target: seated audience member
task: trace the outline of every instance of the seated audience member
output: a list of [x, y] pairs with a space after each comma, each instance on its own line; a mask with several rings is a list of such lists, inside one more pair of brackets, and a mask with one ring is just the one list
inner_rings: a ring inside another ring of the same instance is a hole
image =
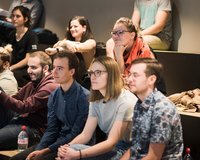
[[[16, 80], [13, 74], [9, 69], [11, 56], [12, 49], [10, 45], [8, 45], [3, 48], [4, 47], [0, 47], [0, 89], [5, 92], [5, 94], [9, 95], [13, 95], [17, 93], [18, 89], [18, 85]], [[0, 128], [4, 127], [7, 123], [8, 123], [11, 112], [7, 110], [7, 109], [0, 105]]]
[[152, 49], [167, 50], [168, 50], [171, 44], [172, 38], [172, 20], [171, 16], [172, 12], [172, 1], [170, 0], [148, 0], [150, 1], [144, 0], [135, 0], [133, 13], [132, 18], [133, 23], [139, 31], [140, 34], [144, 40]]
[[17, 6], [12, 10], [12, 14], [11, 16], [13, 25], [15, 26], [16, 30], [12, 32], [11, 33], [9, 37], [9, 42], [12, 46], [13, 50], [12, 55], [10, 70], [13, 71], [14, 75], [17, 80], [19, 87], [23, 87], [26, 83], [30, 81], [30, 77], [27, 73], [27, 63], [29, 56], [32, 52], [37, 50], [37, 46], [38, 42], [37, 36], [34, 32], [29, 29], [30, 25], [30, 13], [29, 9], [22, 6]]
[[130, 72], [128, 80], [130, 89], [139, 99], [135, 106], [134, 111], [132, 134], [132, 138], [131, 155], [128, 156], [128, 151], [126, 157], [122, 157], [126, 160], [130, 158], [131, 160], [142, 159], [165, 159], [169, 160], [174, 159], [179, 160], [182, 156], [183, 144], [182, 129], [180, 117], [177, 110], [175, 105], [166, 97], [160, 92], [155, 87], [158, 82], [161, 78], [162, 66], [158, 61], [154, 59], [145, 58], [143, 59], [138, 59], [133, 61], [131, 65]]
[[29, 142], [30, 146], [38, 142], [47, 124], [47, 104], [48, 98], [51, 92], [55, 90], [59, 86], [54, 83], [52, 75], [49, 71], [50, 67], [52, 64], [51, 58], [48, 55], [41, 51], [39, 51], [31, 54], [28, 60], [28, 69], [27, 71], [30, 76], [31, 81], [22, 88], [20, 89], [18, 93], [12, 96], [7, 95], [0, 90], [0, 106], [5, 108], [5, 109], [13, 111], [13, 114], [9, 116], [10, 120], [6, 126], [0, 129], [0, 150], [4, 150], [15, 149], [17, 148], [17, 137], [21, 129], [21, 125], [26, 125], [29, 138]]
[[11, 18], [9, 18], [9, 16], [14, 8], [17, 6], [21, 6], [20, 5], [28, 8], [31, 12], [31, 23], [30, 28], [32, 29], [40, 27], [44, 27], [42, 26], [41, 25], [41, 19], [44, 13], [43, 5], [41, 0], [13, 0], [12, 3], [11, 3], [8, 11], [4, 10], [3, 11], [4, 14], [1, 16], [0, 23], [0, 37], [3, 42], [7, 42], [8, 41], [8, 37], [9, 33], [15, 29], [15, 26], [13, 26]]
[[10, 45], [8, 45], [3, 48], [4, 47], [0, 47], [0, 86], [4, 91], [7, 95], [13, 95], [17, 93], [18, 89], [18, 85], [16, 80], [13, 74], [9, 69], [10, 66], [11, 56], [12, 49]]
[[96, 44], [95, 40], [94, 40], [92, 32], [90, 27], [89, 22], [85, 17], [81, 16], [76, 16], [71, 19], [70, 20], [67, 28], [66, 37], [65, 39], [57, 42], [53, 47], [54, 48], [48, 48], [44, 51], [50, 55], [52, 55], [58, 52], [59, 51], [66, 51], [71, 52], [76, 54], [79, 60], [79, 72], [76, 79], [79, 81], [77, 82], [81, 82], [82, 79], [84, 74], [86, 73], [95, 54]]
[[116, 60], [119, 65], [121, 72], [122, 73], [127, 74], [129, 70], [132, 61], [137, 58], [142, 58], [147, 57], [154, 58], [154, 56], [149, 47], [143, 40], [142, 38], [138, 37], [136, 29], [131, 20], [131, 19], [125, 17], [121, 17], [116, 21], [114, 25], [113, 30], [111, 33], [112, 37], [112, 39], [108, 40], [107, 44], [106, 45], [106, 55]]
[[[58, 150], [58, 155], [57, 160], [66, 159], [94, 159], [96, 160], [101, 159], [105, 160], [111, 158], [118, 160], [130, 145], [130, 138], [131, 122], [133, 110], [135, 104], [138, 99], [129, 91], [124, 89], [123, 82], [118, 65], [112, 58], [104, 56], [97, 58], [92, 62], [88, 72], [90, 76], [91, 82], [91, 90], [89, 111], [89, 115], [84, 128], [81, 134], [67, 144], [62, 146]], [[86, 145], [90, 140], [95, 131], [97, 125], [108, 135], [107, 139], [103, 141], [92, 146]]]
[[74, 79], [78, 66], [78, 59], [73, 53], [64, 52], [56, 55], [54, 59], [53, 65], [53, 69], [52, 73], [56, 83], [60, 83], [60, 87], [55, 90], [50, 96], [48, 103], [48, 123], [47, 128], [39, 144], [35, 147], [30, 148], [23, 152], [13, 157], [12, 160], [20, 160], [27, 159], [43, 160], [47, 159], [50, 160], [54, 160], [57, 154], [57, 150], [59, 146], [68, 143], [73, 139], [79, 134], [80, 134], [85, 124], [87, 118], [89, 105], [88, 98], [90, 92], [79, 85]]
[[[131, 19], [125, 17], [121, 17], [123, 18], [118, 19], [115, 24], [112, 32], [111, 33], [114, 44], [114, 48], [108, 44], [111, 43], [108, 41], [106, 46], [107, 56], [114, 58], [117, 62], [120, 67], [122, 75], [123, 73], [124, 75], [124, 80], [127, 77], [131, 64], [132, 61], [138, 58], [155, 58], [154, 54], [153, 54], [148, 45], [144, 42], [142, 38], [138, 37], [136, 29], [131, 20]], [[163, 78], [162, 76], [162, 80], [158, 83], [158, 88], [162, 93], [166, 94], [166, 90], [165, 83]]]

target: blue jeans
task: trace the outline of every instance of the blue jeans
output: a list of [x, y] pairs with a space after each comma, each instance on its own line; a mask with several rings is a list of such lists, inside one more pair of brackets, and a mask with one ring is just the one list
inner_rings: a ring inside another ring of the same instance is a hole
[[[130, 144], [132, 143], [128, 143], [123, 141], [119, 141], [115, 148], [113, 150], [98, 156], [92, 157], [82, 158], [82, 160], [119, 160], [126, 151], [129, 147], [130, 149]], [[82, 150], [90, 147], [92, 146], [80, 144], [73, 144], [69, 146], [71, 147], [69, 148], [73, 148], [75, 150]]]

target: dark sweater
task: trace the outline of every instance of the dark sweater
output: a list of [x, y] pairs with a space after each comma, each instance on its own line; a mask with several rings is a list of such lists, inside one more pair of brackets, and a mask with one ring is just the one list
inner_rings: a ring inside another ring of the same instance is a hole
[[0, 105], [4, 106], [4, 107], [12, 110], [20, 114], [24, 114], [27, 116], [23, 117], [28, 120], [33, 127], [41, 129], [45, 129], [46, 128], [47, 118], [47, 106], [48, 98], [51, 92], [55, 90], [58, 86], [58, 84], [53, 83], [53, 79], [51, 74], [50, 74], [46, 76], [37, 84], [30, 82], [21, 89], [19, 91], [16, 95], [12, 96], [12, 97], [5, 94], [6, 93], [1, 93], [0, 96]]

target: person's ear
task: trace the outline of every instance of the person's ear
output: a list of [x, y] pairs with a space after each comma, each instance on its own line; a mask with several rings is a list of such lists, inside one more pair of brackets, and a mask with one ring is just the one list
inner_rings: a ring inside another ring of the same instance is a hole
[[157, 79], [158, 78], [154, 75], [152, 75], [148, 77], [149, 81], [150, 86], [151, 85], [154, 85]]
[[4, 64], [2, 65], [4, 69], [6, 69], [10, 67], [10, 63], [7, 61], [2, 63]]
[[83, 27], [84, 28], [84, 32], [86, 32], [87, 28], [85, 24]]
[[26, 16], [24, 20], [25, 20], [26, 23], [28, 20], [28, 18]]
[[43, 72], [45, 73], [49, 71], [49, 65], [45, 65], [43, 68]]
[[75, 73], [75, 69], [73, 68], [71, 69], [70, 70], [71, 76], [73, 77]]
[[134, 39], [136, 34], [134, 33], [136, 32], [131, 32], [131, 39]]

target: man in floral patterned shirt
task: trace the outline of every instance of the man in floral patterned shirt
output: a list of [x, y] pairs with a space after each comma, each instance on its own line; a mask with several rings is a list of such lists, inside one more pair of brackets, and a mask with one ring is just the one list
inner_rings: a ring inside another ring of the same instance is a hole
[[131, 160], [150, 159], [155, 160], [153, 159], [177, 160], [181, 159], [183, 148], [182, 128], [181, 123], [180, 117], [176, 109], [175, 105], [171, 102], [160, 92], [155, 88], [161, 77], [162, 65], [158, 63], [155, 59], [144, 58], [133, 61], [131, 66], [128, 81], [130, 90], [137, 95], [139, 99], [134, 109], [133, 125], [132, 134], [132, 146], [128, 153], [126, 159], [130, 158]]

